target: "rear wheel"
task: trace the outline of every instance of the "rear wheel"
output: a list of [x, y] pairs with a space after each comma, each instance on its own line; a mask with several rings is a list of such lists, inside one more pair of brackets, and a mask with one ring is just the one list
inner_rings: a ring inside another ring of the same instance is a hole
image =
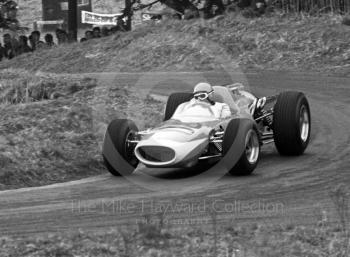
[[170, 95], [167, 102], [165, 114], [164, 121], [169, 120], [173, 115], [179, 105], [183, 103], [187, 102], [191, 100], [193, 96], [193, 94], [189, 93], [174, 93]]
[[103, 156], [106, 167], [110, 173], [116, 176], [127, 175], [131, 174], [135, 169], [139, 162], [134, 153], [134, 144], [129, 140], [133, 139], [134, 135], [138, 130], [134, 122], [126, 119], [116, 119], [110, 123], [107, 129], [103, 147]]
[[253, 172], [257, 165], [259, 161], [260, 155], [260, 143], [258, 133], [255, 127], [253, 122], [248, 120], [241, 120], [237, 119], [235, 120], [231, 120], [227, 127], [224, 135], [223, 144], [223, 154], [226, 155], [229, 151], [235, 139], [236, 140], [241, 140], [235, 137], [242, 135], [238, 135], [238, 130], [242, 128], [243, 134], [243, 139], [241, 148], [239, 152], [241, 155], [239, 159], [235, 165], [229, 171], [230, 174], [240, 176], [245, 175], [249, 175]]
[[275, 144], [278, 151], [281, 155], [302, 155], [309, 143], [311, 131], [311, 118], [309, 104], [306, 97], [303, 93], [290, 91], [291, 92], [284, 92], [280, 94], [274, 107], [273, 127]]

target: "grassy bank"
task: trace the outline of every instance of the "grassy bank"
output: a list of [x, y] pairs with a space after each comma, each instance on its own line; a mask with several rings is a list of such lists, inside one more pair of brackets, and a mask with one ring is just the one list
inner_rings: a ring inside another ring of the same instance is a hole
[[310, 227], [287, 225], [264, 225], [253, 224], [242, 226], [228, 226], [224, 227], [208, 226], [208, 229], [193, 227], [177, 229], [162, 228], [158, 225], [140, 225], [134, 229], [126, 227], [108, 230], [108, 232], [90, 233], [82, 231], [71, 233], [59, 233], [28, 238], [24, 237], [18, 238], [0, 238], [1, 256], [6, 257], [14, 256], [31, 257], [63, 256], [67, 257], [80, 256], [102, 257], [113, 256], [148, 256], [152, 257], [199, 256], [204, 257], [208, 256], [271, 257], [279, 257], [283, 256], [294, 257], [308, 256], [323, 257], [346, 257], [349, 253], [349, 237], [337, 226], [322, 225]]
[[151, 25], [140, 27], [131, 32], [94, 40], [80, 44], [75, 44], [58, 47], [50, 51], [40, 51], [30, 54], [21, 56], [11, 61], [0, 63], [0, 68], [17, 67], [32, 71], [43, 71], [61, 73], [74, 73], [112, 71], [187, 70], [210, 70], [218, 68], [222, 63], [222, 58], [229, 58], [235, 64], [244, 69], [278, 69], [310, 71], [321, 71], [349, 73], [350, 57], [350, 27], [341, 23], [342, 17], [334, 15], [325, 15], [318, 17], [295, 14], [286, 15], [277, 13], [270, 17], [247, 19], [236, 13], [229, 14], [209, 20], [167, 21], [157, 25]]
[[[15, 188], [26, 186], [37, 186], [86, 177], [93, 174], [101, 174], [104, 170], [101, 160], [101, 145], [106, 124], [113, 118], [130, 116], [136, 119], [140, 120], [144, 113], [154, 113], [143, 120], [145, 126], [161, 118], [162, 106], [156, 101], [141, 100], [136, 96], [132, 95], [125, 86], [117, 83], [111, 88], [96, 89], [99, 81], [84, 76], [35, 74], [21, 70], [9, 70], [0, 72], [0, 111], [1, 115], [0, 126], [0, 189]], [[97, 109], [101, 104], [105, 107], [101, 110]], [[144, 111], [135, 113], [136, 108]]]

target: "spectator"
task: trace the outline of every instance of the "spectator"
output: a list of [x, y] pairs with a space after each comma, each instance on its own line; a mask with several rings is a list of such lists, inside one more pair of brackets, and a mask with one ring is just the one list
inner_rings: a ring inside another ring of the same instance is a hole
[[250, 6], [252, 1], [250, 0], [239, 0], [237, 4], [237, 6], [241, 8], [245, 8]]
[[119, 26], [113, 26], [110, 30], [111, 34], [113, 34], [119, 31], [120, 31]]
[[27, 37], [23, 35], [22, 34], [19, 38], [19, 45], [17, 49], [17, 54], [19, 55], [25, 53], [31, 52], [31, 49], [28, 44], [28, 37]]
[[16, 54], [15, 53], [14, 49], [13, 42], [11, 35], [7, 33], [8, 34], [4, 34], [3, 38], [4, 46], [4, 56], [9, 59], [10, 59], [14, 58]]
[[117, 26], [119, 31], [127, 31], [125, 22], [124, 21], [122, 18], [118, 18], [117, 22]]
[[56, 45], [55, 44], [53, 40], [53, 35], [49, 33], [45, 35], [45, 42], [48, 47], [52, 47]]
[[265, 11], [269, 2], [269, 0], [240, 0], [237, 5], [238, 7], [243, 8], [250, 8], [251, 14], [251, 16], [259, 16], [265, 13]]
[[109, 35], [110, 30], [106, 27], [102, 27], [101, 33], [102, 37], [105, 37]]
[[[222, 14], [224, 12], [225, 8], [222, 0], [205, 0], [204, 3], [203, 12], [204, 10], [204, 18], [211, 18], [218, 15]], [[192, 15], [191, 18], [196, 17]]]
[[252, 1], [254, 2], [253, 9], [256, 13], [258, 17], [259, 16], [265, 13], [265, 11], [267, 7], [267, 2], [269, 1], [265, 0], [255, 0], [257, 1]]
[[61, 29], [57, 29], [56, 31], [56, 35], [58, 42], [59, 46], [61, 44], [68, 43], [68, 35], [66, 31]]
[[41, 48], [46, 45], [45, 44], [44, 42], [40, 40], [40, 37], [41, 35], [39, 31], [34, 31], [31, 33], [32, 39], [32, 50], [36, 50]]
[[61, 29], [57, 28], [55, 32], [58, 44], [61, 44], [60, 40], [62, 31]]
[[0, 60], [1, 62], [4, 57], [5, 59], [5, 51], [4, 46], [3, 48], [1, 42], [0, 45]]
[[93, 30], [93, 37], [96, 38], [101, 38], [101, 31], [100, 27], [94, 27]]
[[28, 39], [29, 43], [29, 45], [32, 51], [34, 51], [34, 43], [32, 35], [29, 35]]
[[69, 43], [73, 43], [77, 41], [76, 36], [74, 32], [70, 32], [67, 34], [68, 40]]
[[69, 41], [68, 33], [65, 31], [63, 31], [61, 35], [61, 43], [68, 43]]
[[89, 30], [85, 32], [85, 38], [88, 40], [92, 39], [94, 36], [93, 35], [93, 31]]

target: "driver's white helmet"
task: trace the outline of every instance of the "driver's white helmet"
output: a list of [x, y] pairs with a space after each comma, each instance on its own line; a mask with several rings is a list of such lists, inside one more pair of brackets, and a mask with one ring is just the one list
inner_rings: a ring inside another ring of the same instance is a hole
[[212, 87], [209, 83], [201, 82], [195, 86], [193, 94], [195, 99], [203, 101], [207, 99], [211, 100], [210, 97], [214, 91]]

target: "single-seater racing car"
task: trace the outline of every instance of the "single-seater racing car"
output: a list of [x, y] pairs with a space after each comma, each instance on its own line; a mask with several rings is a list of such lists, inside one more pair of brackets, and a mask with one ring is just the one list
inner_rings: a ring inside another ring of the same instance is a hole
[[171, 94], [167, 100], [164, 121], [156, 127], [145, 130], [139, 131], [134, 122], [127, 119], [115, 119], [109, 125], [106, 132], [103, 145], [103, 158], [106, 166], [110, 173], [117, 176], [131, 174], [141, 161], [146, 167], [157, 168], [183, 168], [192, 167], [202, 162], [218, 162], [222, 159], [226, 158], [229, 173], [235, 175], [250, 175], [257, 166], [260, 156], [261, 147], [273, 142], [281, 155], [302, 155], [310, 140], [311, 118], [308, 100], [303, 93], [292, 91], [283, 92], [277, 95], [260, 98], [245, 90], [242, 84], [236, 83], [231, 85], [213, 86], [213, 101], [221, 103], [225, 103], [230, 107], [232, 115], [224, 120], [209, 116], [178, 117], [174, 120], [173, 115], [179, 105], [189, 101], [193, 98], [193, 94], [184, 92]]

